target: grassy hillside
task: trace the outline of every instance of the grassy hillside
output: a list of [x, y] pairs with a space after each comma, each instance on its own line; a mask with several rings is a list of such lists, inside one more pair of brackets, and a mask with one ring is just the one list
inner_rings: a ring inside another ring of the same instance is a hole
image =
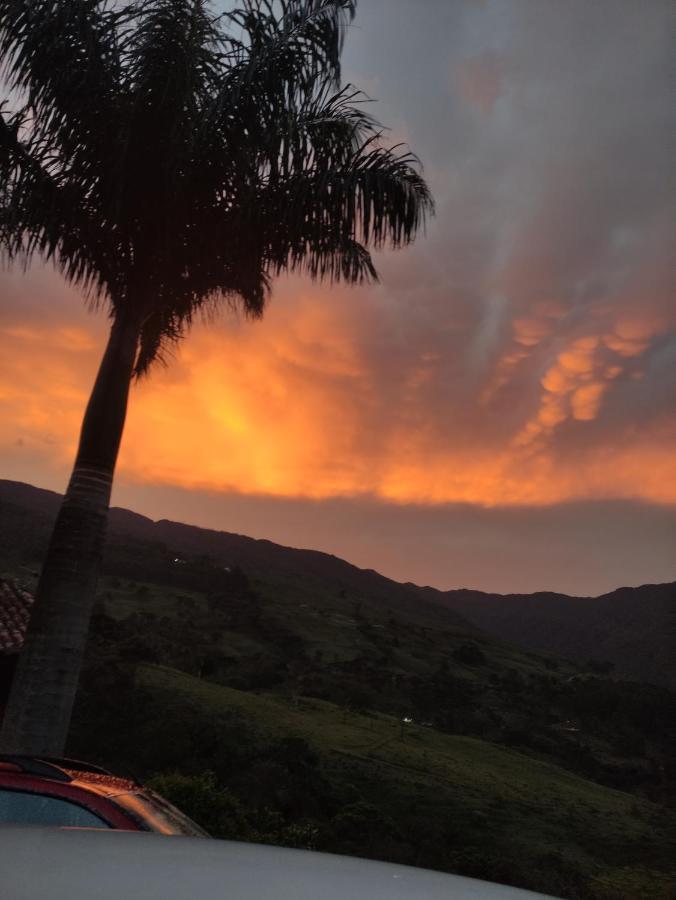
[[[206, 766], [218, 774], [210, 788], [227, 792], [225, 834], [332, 850], [439, 868], [539, 889], [564, 897], [628, 898], [673, 896], [668, 832], [676, 817], [653, 803], [588, 781], [552, 764], [477, 738], [443, 733], [376, 712], [358, 714], [317, 698], [239, 691], [160, 666], [143, 664], [136, 669], [134, 690], [150, 715], [123, 714], [121, 724], [127, 731], [127, 743], [114, 749], [115, 762], [140, 766], [145, 773], [180, 768], [195, 780], [161, 775], [156, 784], [184, 805], [195, 801], [195, 786]], [[73, 749], [112, 754], [89, 736]], [[262, 820], [269, 831], [255, 833]]]
[[149, 546], [134, 544], [157, 582], [108, 575], [103, 578], [71, 752], [136, 769], [219, 834], [358, 854], [439, 868], [530, 887], [569, 898], [669, 897], [671, 858], [668, 830], [676, 821], [669, 803], [672, 776], [665, 766], [669, 737], [665, 724], [673, 719], [673, 695], [659, 689], [621, 682], [466, 631], [395, 616], [381, 605], [310, 580], [268, 576], [249, 579], [242, 570], [225, 571], [206, 560], [167, 561], [165, 585]]
[[[140, 772], [215, 834], [358, 854], [447, 870], [538, 889], [565, 898], [665, 898], [674, 896], [675, 777], [673, 747], [676, 719], [676, 697], [664, 688], [619, 680], [598, 661], [583, 665], [519, 648], [482, 631], [434, 598], [323, 554], [294, 551], [245, 538], [148, 520], [124, 511], [115, 511], [69, 751], [76, 755]], [[32, 507], [6, 499], [0, 505], [0, 573], [33, 587], [57, 495], [39, 492]]]

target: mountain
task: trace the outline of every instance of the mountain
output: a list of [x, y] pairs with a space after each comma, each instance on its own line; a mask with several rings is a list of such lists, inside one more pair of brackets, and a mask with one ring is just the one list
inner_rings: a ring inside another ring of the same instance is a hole
[[[676, 696], [666, 688], [622, 680], [599, 666], [556, 659], [495, 637], [457, 610], [448, 607], [448, 594], [392, 581], [331, 556], [165, 521], [159, 523], [119, 508], [114, 510], [67, 751], [69, 755], [140, 775], [217, 836], [318, 849], [440, 869], [508, 883], [575, 900], [673, 896], [674, 872], [670, 833], [676, 826], [676, 776], [671, 749], [675, 736]], [[0, 598], [8, 597], [8, 629], [14, 639], [15, 602], [31, 593], [60, 496], [16, 483], [0, 482]], [[4, 657], [7, 676], [14, 661], [0, 651], [0, 690]]]
[[462, 615], [484, 631], [526, 648], [574, 660], [611, 663], [621, 676], [646, 682], [676, 686], [676, 583], [624, 587], [598, 597], [577, 597], [545, 592], [523, 595], [496, 595], [466, 590], [439, 592], [432, 589], [421, 589], [422, 595]]
[[[164, 545], [176, 556], [206, 556], [223, 566], [237, 566], [262, 576], [292, 581], [300, 579], [321, 582], [323, 589], [351, 592], [368, 604], [382, 604], [383, 609], [413, 614], [418, 620], [444, 627], [453, 627], [471, 633], [478, 630], [465, 619], [442, 604], [423, 598], [408, 586], [393, 581], [372, 570], [362, 570], [337, 557], [322, 552], [284, 547], [269, 541], [162, 520], [156, 521], [122, 508], [111, 508], [109, 520], [108, 541], [103, 571], [109, 570], [120, 547], [129, 539]], [[14, 547], [22, 558], [38, 562], [42, 558], [51, 526], [61, 501], [60, 494], [17, 482], [0, 480], [0, 543], [9, 553]]]
[[[527, 595], [499, 595], [467, 590], [444, 591], [395, 582], [371, 570], [362, 570], [334, 556], [322, 552], [284, 547], [269, 541], [162, 520], [157, 522], [127, 510], [112, 508], [110, 518], [108, 559], [124, 537], [164, 544], [177, 554], [209, 556], [224, 565], [235, 566], [292, 583], [295, 577], [359, 595], [362, 603], [379, 604], [394, 612], [414, 615], [418, 620], [444, 627], [452, 627], [471, 633], [477, 629], [530, 650], [580, 661], [612, 664], [618, 675], [655, 684], [676, 685], [676, 583], [622, 588], [600, 597], [575, 597], [554, 593], [538, 593]], [[7, 532], [6, 546], [21, 544], [32, 560], [39, 560], [61, 495], [22, 483], [0, 480], [0, 538]]]

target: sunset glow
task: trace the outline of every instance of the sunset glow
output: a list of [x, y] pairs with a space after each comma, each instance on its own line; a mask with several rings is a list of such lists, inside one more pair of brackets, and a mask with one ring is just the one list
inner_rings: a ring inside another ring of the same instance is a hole
[[[270, 306], [261, 322], [244, 321], [231, 312], [199, 324], [166, 362], [133, 388], [118, 470], [130, 506], [138, 496], [226, 497], [326, 505], [326, 532], [312, 544], [333, 552], [331, 502], [354, 501], [355, 522], [364, 503], [381, 504], [398, 517], [423, 508], [432, 519], [438, 508], [460, 502], [500, 517], [502, 509], [553, 510], [548, 536], [562, 573], [587, 550], [568, 551], [558, 545], [568, 503], [633, 501], [661, 515], [676, 508], [676, 297], [674, 290], [673, 164], [667, 135], [673, 133], [673, 99], [665, 88], [670, 59], [666, 4], [611, 3], [426, 2], [424, 16], [410, 0], [364, 1], [346, 45], [344, 76], [381, 101], [373, 111], [421, 156], [438, 214], [411, 248], [376, 256], [381, 283], [352, 289], [291, 278], [274, 284]], [[81, 418], [106, 339], [106, 315], [86, 312], [81, 297], [50, 269], [36, 265], [24, 274], [18, 266], [1, 273], [0, 476], [63, 488], [76, 446]], [[381, 550], [374, 537], [368, 563], [394, 572], [409, 538], [405, 528], [397, 545]], [[490, 566], [511, 541], [503, 529], [498, 540], [486, 523], [480, 558]], [[443, 541], [428, 574], [432, 583], [456, 583]], [[158, 501], [166, 515], [186, 519], [194, 508], [186, 499], [175, 508]], [[281, 531], [288, 543], [309, 541], [301, 527]], [[645, 538], [646, 569], [654, 570], [653, 539]], [[256, 534], [273, 537], [266, 514], [261, 513]], [[546, 572], [536, 584], [553, 587], [556, 576]], [[610, 584], [621, 577], [599, 560]], [[675, 556], [660, 550], [665, 569]], [[361, 544], [342, 549], [358, 558]], [[625, 37], [632, 35], [630, 67]]]
[[[358, 300], [345, 292], [342, 306], [300, 284], [294, 298], [289, 284], [284, 301], [273, 305], [265, 322], [253, 324], [231, 319], [214, 328], [198, 327], [167, 368], [160, 368], [134, 388], [120, 468], [133, 481], [175, 485], [191, 489], [318, 498], [370, 495], [399, 503], [551, 504], [562, 500], [635, 497], [660, 503], [676, 502], [676, 471], [671, 453], [676, 427], [673, 416], [657, 416], [640, 432], [624, 427], [622, 440], [606, 439], [602, 429], [586, 435], [587, 423], [601, 422], [615, 391], [632, 388], [631, 376], [641, 370], [628, 365], [641, 357], [653, 337], [654, 327], [620, 324], [614, 333], [563, 340], [563, 350], [552, 352], [562, 339], [532, 323], [515, 323], [516, 343], [526, 335], [538, 338], [526, 344], [530, 353], [546, 342], [540, 358], [553, 360], [533, 387], [533, 403], [518, 410], [502, 408], [494, 395], [489, 414], [476, 393], [450, 396], [444, 412], [436, 407], [439, 361], [432, 357], [413, 362], [394, 392], [383, 390], [386, 375], [345, 308]], [[79, 425], [103, 338], [100, 325], [89, 319], [74, 327], [51, 328], [10, 326], [4, 329], [5, 354], [0, 368], [4, 452], [18, 445], [48, 465], [66, 464], [73, 456]], [[489, 384], [500, 373], [500, 393], [508, 394], [518, 367], [503, 356], [484, 375]], [[463, 434], [453, 435], [456, 421], [463, 422]], [[569, 455], [564, 449], [567, 441], [578, 445]]]

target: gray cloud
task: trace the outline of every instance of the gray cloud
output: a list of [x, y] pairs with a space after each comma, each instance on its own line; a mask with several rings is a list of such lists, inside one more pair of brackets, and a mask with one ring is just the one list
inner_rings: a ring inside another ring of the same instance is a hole
[[[281, 417], [308, 401], [306, 387], [321, 388], [329, 401], [312, 434], [321, 476], [357, 472], [352, 493], [380, 494], [397, 462], [410, 474], [412, 500], [429, 501], [435, 486], [442, 500], [471, 496], [481, 503], [503, 503], [503, 483], [529, 503], [549, 502], [547, 486], [566, 499], [594, 498], [594, 504], [523, 510], [441, 505], [438, 509], [387, 507], [367, 499], [315, 502], [216, 496], [141, 485], [125, 472], [118, 501], [135, 508], [266, 536], [295, 545], [321, 546], [394, 575], [444, 586], [553, 587], [590, 594], [618, 584], [672, 577], [673, 509], [631, 504], [634, 497], [673, 501], [676, 380], [676, 302], [673, 277], [676, 112], [671, 82], [673, 13], [671, 0], [486, 0], [363, 0], [346, 48], [345, 75], [379, 100], [373, 112], [420, 155], [439, 207], [426, 237], [402, 253], [378, 255], [382, 284], [366, 289], [313, 288], [292, 279], [278, 284], [267, 321], [237, 333], [275, 362], [259, 371], [285, 381], [287, 406], [276, 396], [275, 413]], [[48, 326], [64, 321], [102, 336], [106, 321], [87, 317], [76, 295], [45, 270], [35, 268], [27, 279], [1, 272], [2, 326]], [[354, 355], [354, 373], [336, 372], [315, 363], [331, 356], [318, 327], [285, 342], [294, 320], [308, 314], [309, 298], [316, 298]], [[7, 471], [40, 482], [40, 459], [14, 443], [4, 458]], [[152, 382], [166, 386], [188, 381], [181, 357], [168, 373], [157, 372]], [[232, 318], [215, 329], [231, 348]], [[278, 467], [289, 464], [293, 434]]]
[[[384, 258], [380, 332], [392, 317], [396, 335], [406, 334], [403, 354], [396, 340], [384, 348], [380, 336], [371, 356], [375, 380], [391, 387], [425, 355], [435, 356], [434, 377], [416, 399], [448, 441], [460, 426], [502, 442], [515, 433], [541, 403], [540, 378], [575, 338], [612, 331], [622, 317], [662, 317], [638, 361], [606, 391], [596, 423], [558, 429], [556, 447], [591, 446], [624, 424], [671, 409], [676, 396], [673, 349], [676, 319], [672, 264], [676, 235], [673, 213], [675, 111], [669, 91], [671, 3], [656, 1], [646, 5], [627, 0], [499, 3], [363, 0], [357, 26], [348, 43], [348, 75], [377, 88], [381, 118], [395, 123], [395, 135], [406, 134], [425, 163], [439, 200], [439, 214], [426, 240], [401, 256]], [[513, 322], [539, 315], [539, 305], [554, 302], [562, 310], [549, 329], [510, 372], [486, 415], [476, 417], [477, 374], [489, 384], [503, 356], [515, 350]], [[640, 386], [631, 378], [639, 368], [643, 376]]]

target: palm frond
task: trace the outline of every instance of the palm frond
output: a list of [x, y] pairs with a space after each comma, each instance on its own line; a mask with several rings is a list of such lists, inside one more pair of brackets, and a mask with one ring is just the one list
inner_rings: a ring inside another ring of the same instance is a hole
[[288, 91], [301, 88], [307, 91], [319, 76], [337, 86], [341, 76], [340, 59], [347, 25], [353, 20], [356, 9], [356, 0], [245, 0], [241, 7], [227, 14], [231, 23], [243, 30], [243, 40], [233, 41], [233, 48], [240, 56], [240, 66], [230, 64], [232, 73], [249, 81], [267, 81], [266, 76], [271, 64], [276, 67], [280, 81]]
[[0, 247], [10, 259], [19, 257], [27, 261], [36, 253], [47, 259], [52, 259], [68, 279], [95, 294], [114, 287], [107, 276], [109, 270], [105, 255], [110, 249], [109, 239], [96, 240], [99, 227], [96, 218], [89, 213], [83, 186], [78, 190], [77, 179], [69, 179], [67, 170], [52, 170], [49, 147], [29, 129], [26, 142], [21, 141], [19, 136], [24, 129], [27, 112], [23, 109], [7, 118], [0, 109], [0, 182], [3, 186], [0, 195]]
[[113, 315], [132, 314], [142, 323], [136, 374], [143, 375], [188, 329], [196, 316], [228, 302], [254, 317], [263, 313], [274, 275], [297, 270], [314, 278], [357, 283], [378, 278], [369, 249], [409, 244], [434, 206], [416, 158], [404, 148], [387, 148], [381, 129], [366, 109], [367, 98], [351, 85], [341, 86], [340, 60], [346, 28], [355, 14], [356, 0], [241, 0], [236, 8], [217, 17], [205, 0], [39, 0], [0, 0], [0, 50], [9, 87], [21, 99], [14, 111], [0, 108], [0, 251], [9, 257], [38, 255], [53, 260], [67, 278], [106, 300]]
[[24, 95], [32, 112], [34, 126], [58, 143], [61, 156], [66, 158], [80, 146], [98, 144], [107, 132], [106, 124], [109, 120], [118, 95], [121, 70], [118, 33], [122, 24], [129, 16], [129, 10], [104, 0], [85, 2], [78, 0], [0, 0], [0, 57], [3, 61], [1, 72], [14, 89]]

